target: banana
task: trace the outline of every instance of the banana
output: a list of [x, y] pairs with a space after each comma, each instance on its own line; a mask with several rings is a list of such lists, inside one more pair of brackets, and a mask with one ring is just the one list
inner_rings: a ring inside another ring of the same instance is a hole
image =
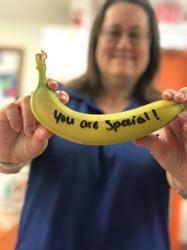
[[80, 113], [69, 108], [60, 101], [53, 91], [47, 87], [46, 70], [46, 65], [45, 63], [47, 56], [45, 52], [41, 50], [41, 53], [36, 54], [35, 58], [36, 58], [37, 69], [39, 74], [39, 81], [37, 87], [31, 96], [31, 109], [36, 120], [50, 131], [63, 138], [80, 144], [97, 145], [106, 145], [128, 141], [143, 137], [153, 132], [158, 130], [172, 121], [179, 113], [183, 111], [184, 107], [182, 104], [178, 104], [172, 101], [160, 100], [128, 111], [111, 114], [106, 114], [100, 115]]

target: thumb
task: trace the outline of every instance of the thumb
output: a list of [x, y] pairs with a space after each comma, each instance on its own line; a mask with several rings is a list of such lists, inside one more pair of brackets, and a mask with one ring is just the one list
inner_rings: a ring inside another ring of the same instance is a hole
[[152, 134], [150, 135], [149, 135], [139, 139], [136, 139], [134, 142], [136, 145], [144, 147], [148, 149], [155, 159], [159, 162], [163, 158], [164, 148], [163, 143], [158, 136]]

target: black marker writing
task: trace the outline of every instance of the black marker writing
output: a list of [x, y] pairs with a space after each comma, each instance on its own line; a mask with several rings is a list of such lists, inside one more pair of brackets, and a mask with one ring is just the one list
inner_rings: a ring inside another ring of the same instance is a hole
[[148, 113], [145, 112], [144, 114], [146, 119], [149, 120], [150, 120], [150, 118], [148, 114]]
[[160, 119], [157, 114], [156, 110], [153, 109], [152, 112], [156, 119], [159, 120]]
[[132, 126], [133, 125], [145, 123], [146, 121], [150, 120], [150, 117], [149, 116], [145, 111], [144, 115], [136, 117], [137, 116], [132, 116], [132, 118], [124, 119], [121, 121], [114, 121], [114, 122], [110, 120], [106, 120], [105, 122], [107, 125], [106, 129], [110, 131], [110, 130], [114, 130], [116, 133], [117, 131], [120, 127]]
[[86, 120], [82, 120], [80, 123], [80, 127], [83, 128], [91, 128], [98, 129], [99, 127], [98, 121], [95, 121], [91, 122]]
[[54, 112], [54, 117], [56, 121], [56, 123], [63, 122], [64, 124], [64, 122], [68, 124], [69, 125], [73, 125], [75, 121], [73, 120], [75, 119], [68, 116], [65, 116], [63, 113], [59, 112], [56, 110]]

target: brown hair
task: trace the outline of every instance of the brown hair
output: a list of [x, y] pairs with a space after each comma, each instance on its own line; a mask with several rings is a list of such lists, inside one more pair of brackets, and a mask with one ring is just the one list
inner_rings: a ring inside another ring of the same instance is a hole
[[145, 103], [156, 100], [160, 97], [160, 93], [156, 90], [154, 84], [153, 86], [153, 81], [156, 74], [159, 68], [160, 60], [160, 54], [159, 33], [156, 19], [154, 11], [148, 0], [107, 0], [104, 4], [98, 13], [96, 17], [91, 30], [90, 37], [88, 55], [88, 63], [86, 72], [78, 78], [71, 81], [69, 83], [67, 86], [82, 90], [89, 90], [93, 95], [97, 94], [101, 87], [100, 76], [99, 70], [96, 61], [95, 54], [97, 43], [98, 36], [104, 19], [105, 14], [108, 8], [113, 4], [119, 2], [126, 2], [139, 5], [145, 10], [147, 14], [149, 19], [150, 33], [151, 37], [150, 54], [150, 60], [148, 66], [146, 70], [137, 83], [132, 93], [132, 97], [137, 99], [143, 103]]

